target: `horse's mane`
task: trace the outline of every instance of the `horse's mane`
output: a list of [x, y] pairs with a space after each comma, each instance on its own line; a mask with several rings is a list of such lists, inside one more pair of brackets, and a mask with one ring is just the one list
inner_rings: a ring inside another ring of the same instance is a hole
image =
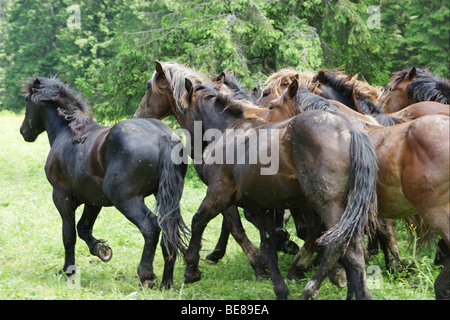
[[298, 86], [298, 89], [295, 98], [295, 104], [298, 112], [310, 110], [335, 111], [340, 111], [333, 104], [326, 99], [313, 93], [311, 93], [305, 85]]
[[358, 125], [363, 128], [366, 128], [367, 125], [372, 125], [377, 122], [373, 117], [366, 115], [363, 117], [370, 117], [370, 119], [366, 118], [355, 118], [346, 114], [347, 113], [343, 112], [328, 100], [309, 91], [307, 86], [303, 85], [304, 86], [299, 86], [295, 99], [296, 99], [295, 103], [297, 110], [297, 114], [303, 111], [314, 110], [318, 110], [335, 112], [345, 119], [350, 121]]
[[292, 67], [288, 67], [280, 70], [270, 75], [264, 83], [266, 87], [269, 87], [272, 94], [274, 98], [279, 98], [282, 94], [281, 85], [289, 86], [293, 80], [297, 80], [300, 85], [308, 85], [312, 82], [314, 74], [293, 69]]
[[258, 116], [258, 109], [261, 113], [265, 112], [265, 109], [260, 108], [255, 105], [249, 106], [249, 104], [242, 100], [238, 100], [219, 92], [214, 84], [210, 83], [205, 83], [196, 85], [194, 90], [197, 92], [197, 97], [194, 106], [200, 110], [204, 110], [208, 106], [213, 106], [223, 113], [227, 113], [240, 120], [264, 120]]
[[[174, 62], [160, 62], [163, 68], [164, 74], [166, 78], [170, 85], [177, 108], [183, 110], [182, 101], [183, 96], [186, 91], [185, 86], [185, 80], [186, 78], [190, 80], [194, 86], [200, 83], [204, 83], [210, 81], [208, 77], [202, 73], [190, 68], [185, 65]], [[161, 94], [161, 92], [159, 87], [153, 84], [152, 89], [155, 93]]]
[[[407, 96], [414, 98], [417, 102], [424, 101], [433, 101], [445, 104], [450, 104], [450, 80], [435, 75], [429, 71], [418, 68], [416, 68], [416, 79], [407, 86]], [[391, 81], [391, 85], [396, 86], [402, 81], [411, 69], [405, 69], [394, 73]]]
[[55, 76], [50, 78], [40, 77], [34, 77], [25, 83], [26, 87], [25, 90], [29, 95], [32, 102], [36, 104], [42, 104], [46, 102], [51, 102], [56, 104], [59, 115], [64, 117], [69, 123], [70, 128], [74, 134], [73, 138], [74, 142], [82, 142], [83, 140], [82, 136], [86, 125], [95, 123], [95, 121], [89, 116], [90, 110], [86, 103], [83, 100], [80, 94], [70, 88], [58, 78]]

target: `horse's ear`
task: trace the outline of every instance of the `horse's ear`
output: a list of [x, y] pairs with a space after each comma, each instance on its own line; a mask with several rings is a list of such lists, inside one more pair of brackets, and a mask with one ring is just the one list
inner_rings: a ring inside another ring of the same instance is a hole
[[217, 82], [224, 83], [225, 79], [226, 76], [224, 72], [222, 72], [219, 76], [218, 75], [214, 81]]
[[322, 68], [317, 74], [315, 78], [317, 79], [315, 80], [321, 83], [325, 83], [325, 72]]
[[189, 100], [191, 99], [193, 92], [193, 85], [191, 81], [189, 79], [185, 78], [185, 88], [188, 94]]
[[295, 78], [289, 86], [288, 89], [288, 95], [290, 98], [294, 98], [295, 97], [298, 90], [298, 82]]
[[33, 88], [37, 88], [38, 89], [40, 88], [40, 84], [41, 84], [39, 79], [37, 78], [36, 78], [33, 83]]
[[155, 61], [155, 69], [159, 78], [159, 76], [164, 76], [164, 73], [163, 68], [160, 62], [156, 60]]
[[412, 80], [416, 75], [416, 69], [414, 66], [407, 74], [405, 77], [405, 79], [410, 80]]
[[186, 67], [189, 65], [190, 61], [188, 61], [184, 64], [182, 65]]

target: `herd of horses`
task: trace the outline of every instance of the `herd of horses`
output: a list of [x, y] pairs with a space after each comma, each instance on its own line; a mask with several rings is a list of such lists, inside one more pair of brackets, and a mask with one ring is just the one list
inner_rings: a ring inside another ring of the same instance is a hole
[[[327, 275], [337, 286], [347, 286], [347, 299], [371, 299], [365, 270], [366, 248], [382, 247], [387, 267], [395, 271], [402, 263], [394, 231], [394, 218], [414, 219], [419, 238], [425, 239], [427, 234], [438, 236], [438, 255], [443, 267], [435, 282], [435, 299], [450, 299], [450, 262], [449, 151], [450, 81], [418, 68], [397, 71], [383, 91], [339, 70], [322, 70], [313, 74], [285, 68], [269, 76], [263, 89], [250, 92], [243, 88], [232, 73], [208, 76], [183, 64], [156, 61], [153, 76], [146, 84], [147, 90], [133, 118], [105, 128], [88, 115], [86, 105], [78, 94], [57, 78], [35, 77], [26, 84], [26, 113], [20, 131], [25, 141], [32, 142], [46, 130], [51, 147], [44, 170], [53, 189], [53, 199], [62, 219], [65, 254], [64, 271], [68, 272], [75, 263], [76, 234], [87, 243], [91, 253], [106, 262], [112, 258], [112, 250], [105, 241], [96, 239], [91, 231], [102, 206], [113, 206], [138, 227], [145, 241], [138, 272], [142, 286], [152, 286], [156, 277], [153, 271], [153, 261], [160, 235], [164, 262], [162, 287], [172, 288], [174, 266], [177, 256], [183, 256], [186, 265], [185, 283], [200, 281], [201, 273], [198, 267], [202, 234], [210, 220], [222, 213], [223, 218], [222, 231], [215, 249], [206, 259], [217, 261], [224, 255], [230, 233], [243, 250], [256, 275], [271, 278], [276, 299], [287, 299], [289, 291], [278, 267], [277, 249], [296, 254], [287, 279], [303, 279], [316, 251], [318, 267], [304, 289], [300, 299], [314, 299]], [[182, 196], [187, 161], [173, 161], [174, 152], [182, 158], [200, 153], [201, 162], [193, 162], [196, 172], [207, 187], [206, 195], [192, 219], [190, 229], [183, 220], [179, 203]], [[258, 140], [258, 148], [268, 154], [276, 146], [278, 154], [278, 170], [272, 174], [260, 174], [267, 164], [260, 161], [229, 162], [211, 161], [221, 151], [250, 158], [253, 142]], [[182, 144], [171, 129], [160, 120], [171, 115], [175, 117], [180, 127], [193, 136], [214, 129], [222, 134], [218, 139], [202, 140], [201, 148]], [[254, 246], [244, 232], [238, 208], [244, 209], [245, 217], [259, 229], [261, 239], [259, 248]], [[298, 236], [305, 241], [299, 250], [282, 229], [286, 209], [293, 219]], [[156, 212], [152, 212], [143, 200], [152, 193], [156, 198]], [[79, 221], [75, 222], [75, 211], [83, 203], [85, 208]], [[244, 147], [235, 145], [234, 141], [241, 141]]]

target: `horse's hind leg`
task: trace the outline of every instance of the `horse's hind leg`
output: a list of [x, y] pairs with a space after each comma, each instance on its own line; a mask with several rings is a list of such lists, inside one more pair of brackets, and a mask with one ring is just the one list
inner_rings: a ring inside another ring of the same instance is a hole
[[113, 203], [118, 210], [131, 222], [137, 226], [144, 238], [144, 247], [140, 263], [137, 271], [141, 284], [145, 287], [151, 287], [156, 277], [153, 271], [153, 263], [156, 247], [159, 239], [160, 229], [157, 220], [157, 216], [152, 213], [145, 204], [143, 198], [139, 196], [130, 199], [122, 200], [118, 197], [110, 197], [110, 199], [114, 199]]
[[164, 268], [163, 275], [161, 283], [160, 288], [164, 288], [169, 289], [173, 288], [173, 279], [174, 267], [176, 260], [176, 258], [169, 255], [167, 248], [164, 244], [165, 242], [164, 240], [165, 234], [162, 235], [163, 239], [161, 242], [161, 247], [165, 263], [164, 264]]
[[92, 234], [93, 226], [100, 211], [102, 207], [85, 204], [84, 210], [82, 215], [77, 225], [77, 229], [79, 237], [85, 241], [89, 248], [91, 254], [100, 258], [103, 262], [107, 262], [111, 260], [112, 256], [112, 250], [107, 243], [103, 240], [99, 240], [95, 238]]
[[270, 271], [271, 277], [273, 284], [275, 294], [278, 300], [283, 299], [287, 299], [289, 292], [286, 284], [283, 279], [278, 266], [278, 259], [276, 247], [276, 239], [273, 217], [265, 212], [261, 212], [257, 214], [257, 215], [261, 240], [261, 251], [264, 259], [267, 264]]
[[395, 221], [391, 219], [378, 218], [378, 229], [376, 234], [379, 238], [379, 242], [384, 254], [385, 260], [386, 269], [391, 272], [395, 272], [399, 268], [405, 264], [401, 258], [401, 257], [397, 243], [397, 240], [394, 227], [395, 225]]
[[346, 271], [347, 279], [347, 284], [348, 288], [347, 299], [352, 299], [354, 294], [356, 300], [366, 300], [373, 299], [368, 289], [365, 269], [364, 250], [364, 245], [362, 239], [355, 238], [355, 239], [351, 241], [346, 251], [341, 260], [344, 267]]

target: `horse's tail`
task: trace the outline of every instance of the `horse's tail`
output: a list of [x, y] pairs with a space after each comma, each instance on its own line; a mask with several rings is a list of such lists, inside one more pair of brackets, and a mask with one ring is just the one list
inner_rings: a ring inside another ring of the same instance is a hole
[[187, 164], [185, 163], [176, 164], [172, 159], [171, 154], [174, 147], [181, 142], [177, 141], [171, 141], [170, 137], [162, 136], [160, 139], [159, 151], [160, 149], [159, 168], [159, 184], [156, 204], [158, 215], [158, 223], [163, 233], [162, 242], [168, 252], [169, 258], [176, 257], [179, 252], [184, 253], [186, 248], [186, 238], [190, 233], [181, 215], [179, 203], [182, 195]]
[[378, 168], [374, 149], [368, 136], [350, 124], [351, 140], [350, 148], [351, 158], [350, 183], [346, 207], [339, 223], [325, 233], [317, 242], [321, 245], [327, 245], [338, 246], [343, 245], [347, 246], [353, 238], [361, 236], [366, 226], [370, 237], [375, 232], [377, 225], [377, 202], [376, 185]]

